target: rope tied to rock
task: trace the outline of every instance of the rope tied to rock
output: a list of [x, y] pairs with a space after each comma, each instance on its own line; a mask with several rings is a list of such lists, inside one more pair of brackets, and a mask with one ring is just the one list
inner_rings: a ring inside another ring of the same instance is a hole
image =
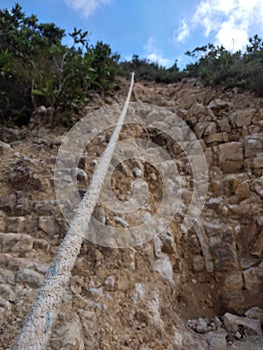
[[45, 277], [42, 285], [39, 289], [31, 310], [24, 321], [23, 326], [13, 346], [13, 350], [42, 350], [46, 349], [51, 333], [52, 327], [56, 321], [60, 305], [65, 289], [68, 285], [75, 262], [80, 250], [84, 235], [87, 230], [90, 219], [98, 200], [113, 154], [116, 142], [118, 141], [120, 132], [124, 122], [131, 96], [134, 83], [134, 73], [132, 73], [129, 91], [123, 109], [108, 145], [103, 154], [99, 163], [95, 168], [94, 175], [80, 204], [70, 225], [66, 235], [60, 246], [52, 264]]

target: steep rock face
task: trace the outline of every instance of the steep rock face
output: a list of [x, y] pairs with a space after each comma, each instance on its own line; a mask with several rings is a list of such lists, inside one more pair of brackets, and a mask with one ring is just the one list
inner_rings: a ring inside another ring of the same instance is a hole
[[[187, 122], [201, 142], [210, 170], [209, 193], [202, 216], [205, 238], [214, 263], [214, 271], [210, 274], [215, 282], [221, 309], [230, 309], [237, 312], [241, 312], [255, 302], [262, 306], [262, 298], [260, 294], [262, 290], [261, 276], [262, 246], [261, 238], [262, 224], [261, 220], [263, 207], [262, 202], [262, 166], [261, 162], [263, 148], [262, 139], [263, 112], [262, 107], [262, 99], [252, 99], [248, 93], [239, 93], [233, 90], [226, 93], [203, 88], [197, 81], [184, 81], [179, 84], [163, 87], [161, 95], [167, 100], [166, 106]], [[204, 276], [197, 271], [205, 270], [202, 256], [207, 256], [203, 248], [201, 254], [192, 256], [193, 266], [197, 276]], [[138, 96], [144, 101], [154, 103], [153, 91], [158, 90], [152, 86], [152, 90]]]
[[[193, 185], [191, 165], [185, 154], [173, 138], [162, 132], [168, 125], [173, 135], [180, 135], [173, 116], [164, 112], [155, 125], [145, 127], [135, 124], [123, 129], [121, 139], [129, 137], [145, 139], [163, 147], [176, 162], [180, 181], [168, 184], [174, 198], [173, 203], [177, 213], [167, 229], [154, 239], [140, 246], [121, 249], [112, 249], [93, 244], [85, 240], [73, 270], [70, 285], [65, 294], [57, 322], [54, 328], [48, 349], [52, 350], [63, 349], [183, 349], [262, 349], [259, 314], [252, 311], [244, 316], [244, 312], [253, 307], [263, 308], [262, 290], [263, 270], [263, 215], [263, 100], [254, 98], [248, 93], [234, 91], [223, 92], [204, 87], [196, 80], [187, 80], [173, 85], [165, 86], [157, 85], [135, 85], [135, 97], [140, 101], [164, 107], [186, 122], [199, 141], [205, 155], [209, 170], [209, 185], [207, 198], [199, 222], [187, 232], [182, 232], [181, 223], [191, 202]], [[28, 133], [9, 130], [0, 146], [1, 153], [0, 224], [0, 314], [0, 349], [10, 349], [16, 333], [29, 309], [36, 291], [66, 231], [67, 225], [61, 214], [55, 197], [53, 172], [58, 149], [67, 130], [48, 130], [41, 127]], [[141, 178], [147, 183], [150, 195], [143, 208], [133, 216], [116, 214], [103, 205], [97, 207], [95, 213], [97, 219], [105, 225], [129, 228], [151, 219], [155, 215], [162, 197], [161, 178], [156, 169], [144, 161], [131, 158], [117, 166], [112, 176], [112, 186], [115, 196], [123, 203], [131, 197], [130, 183]], [[91, 178], [96, 164], [111, 135], [111, 128], [94, 139], [84, 152], [79, 162], [79, 168], [69, 169], [65, 174], [69, 182], [76, 177], [80, 195], [84, 191]], [[156, 119], [155, 110], [151, 112], [135, 103], [129, 108], [129, 115], [138, 117], [145, 121]], [[170, 159], [161, 164], [168, 172], [171, 167]], [[134, 191], [143, 192], [143, 185], [137, 182]], [[63, 165], [67, 167], [67, 154]], [[152, 147], [153, 156], [158, 152]], [[91, 131], [96, 137], [96, 129]], [[248, 331], [243, 330], [245, 324]]]

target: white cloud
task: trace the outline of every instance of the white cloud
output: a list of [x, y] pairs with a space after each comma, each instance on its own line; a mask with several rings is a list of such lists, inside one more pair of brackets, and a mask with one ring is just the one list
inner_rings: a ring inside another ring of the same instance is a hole
[[148, 52], [155, 51], [156, 49], [155, 45], [154, 44], [154, 39], [151, 35], [151, 38], [150, 36], [145, 44], [144, 43], [143, 49]]
[[236, 50], [243, 49], [247, 43], [249, 37], [256, 33], [250, 31], [255, 25], [259, 27], [259, 31], [263, 29], [263, 0], [202, 0], [197, 7], [197, 9], [189, 20], [181, 23], [177, 31], [178, 35], [173, 37], [175, 41], [182, 42], [186, 37], [190, 35], [191, 30], [195, 30], [199, 27], [203, 28], [205, 36], [213, 35], [215, 40], [215, 44], [222, 45], [229, 50]]
[[185, 20], [182, 20], [180, 25], [178, 29], [174, 32], [173, 39], [174, 43], [176, 41], [180, 42], [184, 42], [186, 38], [190, 35], [190, 32], [189, 27]]
[[162, 66], [168, 67], [171, 63], [171, 61], [169, 59], [165, 58], [161, 55], [156, 53], [152, 53], [147, 56], [147, 59], [152, 62], [157, 63]]
[[156, 47], [154, 38], [152, 37], [153, 36], [149, 37], [143, 48], [144, 49], [146, 54], [146, 58], [150, 61], [166, 67], [171, 65], [171, 61], [163, 56], [159, 49]]
[[[218, 11], [216, 2], [220, 2], [220, 0], [208, 0], [204, 1], [200, 1], [202, 2], [199, 4], [197, 9], [192, 18], [192, 23], [191, 23], [193, 27], [200, 25], [204, 27], [205, 31], [205, 36], [209, 35], [211, 31], [216, 29], [219, 23], [218, 24], [218, 19], [215, 15], [216, 11], [217, 13]], [[210, 3], [214, 2], [214, 4]]]
[[249, 36], [247, 30], [243, 29], [240, 29], [234, 26], [232, 23], [228, 22], [224, 22], [220, 27], [220, 29], [216, 35], [216, 43], [220, 45], [221, 43], [227, 50], [231, 51], [235, 51], [240, 49], [242, 50], [245, 46], [248, 41]]
[[105, 5], [109, 5], [112, 1], [113, 0], [64, 0], [64, 1], [68, 7], [69, 7], [76, 11], [83, 13], [85, 17], [89, 17], [91, 15], [99, 8]]

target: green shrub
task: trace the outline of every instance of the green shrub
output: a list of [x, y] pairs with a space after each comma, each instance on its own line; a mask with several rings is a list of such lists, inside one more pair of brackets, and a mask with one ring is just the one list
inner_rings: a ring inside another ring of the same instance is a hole
[[188, 77], [200, 77], [206, 85], [222, 85], [228, 88], [235, 87], [240, 87], [249, 89], [255, 92], [259, 96], [263, 96], [263, 84], [262, 80], [263, 68], [263, 43], [261, 38], [257, 34], [254, 37], [249, 39], [249, 44], [246, 48], [245, 52], [238, 51], [234, 53], [229, 52], [222, 46], [214, 46], [212, 43], [205, 46], [195, 48], [192, 52], [187, 50], [186, 54], [195, 60], [193, 63], [188, 65], [187, 66], [185, 71]]
[[174, 83], [182, 78], [176, 63], [170, 68], [166, 68], [150, 61], [146, 59], [140, 59], [138, 55], [134, 55], [131, 61], [125, 61], [120, 63], [121, 69], [120, 73], [124, 76], [128, 76], [131, 71], [135, 72], [136, 81], [140, 81], [144, 80], [149, 81], [154, 81], [158, 83]]
[[[70, 119], [67, 115], [70, 110], [70, 115], [74, 113], [76, 104], [80, 106], [84, 101], [91, 90], [96, 90], [101, 93], [106, 94], [113, 90], [115, 78], [119, 68], [118, 63], [119, 55], [112, 53], [110, 47], [106, 44], [99, 42], [93, 47], [88, 46], [88, 32], [76, 29], [71, 33], [74, 43], [72, 47], [67, 47], [61, 42], [65, 34], [64, 30], [58, 27], [53, 23], [39, 23], [35, 14], [27, 18], [20, 5], [16, 4], [9, 13], [8, 9], [0, 10], [0, 109], [0, 123], [8, 125], [27, 125], [34, 110], [41, 105], [54, 108], [57, 124], [60, 120], [63, 124]], [[64, 119], [63, 112], [66, 115]]]

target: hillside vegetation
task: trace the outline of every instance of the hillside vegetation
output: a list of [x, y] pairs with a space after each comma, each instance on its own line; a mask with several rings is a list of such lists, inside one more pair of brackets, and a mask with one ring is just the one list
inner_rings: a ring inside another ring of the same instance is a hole
[[0, 11], [0, 125], [27, 125], [33, 112], [40, 106], [48, 108], [54, 124], [62, 124], [70, 126], [73, 121], [73, 117], [82, 105], [87, 104], [94, 92], [105, 95], [113, 93], [117, 85], [117, 76], [128, 76], [131, 71], [135, 71], [137, 80], [143, 80], [154, 81], [158, 83], [174, 83], [186, 77], [198, 77], [207, 85], [221, 84], [228, 88], [237, 87], [253, 90], [258, 96], [263, 96], [263, 43], [261, 38], [257, 35], [249, 39], [249, 44], [244, 52], [239, 51], [234, 53], [228, 51], [223, 47], [210, 44], [185, 53], [193, 59], [193, 63], [187, 65], [185, 69], [180, 71], [175, 60], [173, 67], [166, 68], [136, 55], [129, 61], [120, 62], [120, 54], [112, 52], [111, 47], [107, 44], [100, 41], [94, 46], [89, 44], [89, 32], [74, 28], [73, 32], [68, 34], [74, 39], [71, 47], [62, 44], [62, 40], [66, 35], [65, 31], [52, 23], [39, 23], [36, 15], [26, 16], [20, 5], [16, 4], [11, 11], [4, 9]]
[[66, 32], [52, 23], [39, 23], [37, 18], [34, 14], [28, 18], [17, 3], [11, 11], [5, 10], [0, 10], [0, 34], [1, 38], [0, 47], [0, 103], [1, 121], [5, 124], [13, 123], [20, 125], [27, 124], [33, 111], [39, 106], [50, 107], [57, 117], [59, 122], [68, 123], [75, 108], [82, 102], [87, 100], [89, 91], [95, 90], [101, 93], [106, 93], [111, 90], [119, 68], [118, 64], [119, 54], [113, 54], [109, 45], [99, 42], [94, 46], [89, 46], [88, 37], [89, 33], [75, 28], [73, 32], [69, 34], [73, 39], [73, 44], [70, 48], [62, 44], [62, 40]]

